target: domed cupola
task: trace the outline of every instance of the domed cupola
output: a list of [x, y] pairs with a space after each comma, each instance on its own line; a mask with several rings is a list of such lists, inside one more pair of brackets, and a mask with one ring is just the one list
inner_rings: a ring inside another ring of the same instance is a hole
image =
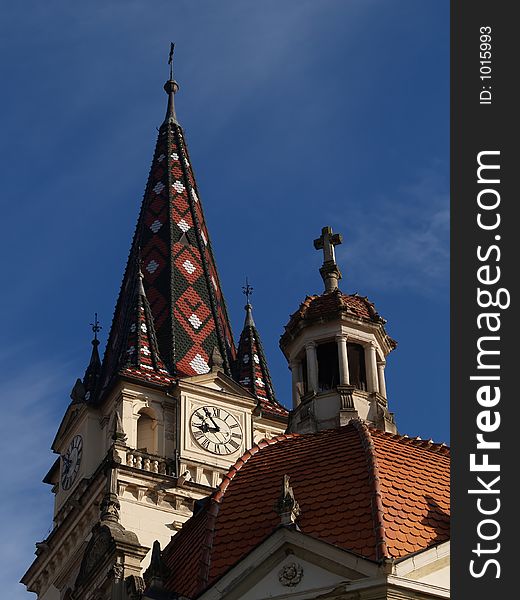
[[386, 322], [377, 312], [373, 303], [366, 298], [357, 294], [345, 294], [337, 287], [341, 274], [335, 259], [335, 246], [342, 243], [341, 235], [333, 233], [331, 227], [324, 227], [320, 238], [314, 241], [315, 249], [323, 249], [324, 261], [320, 271], [326, 290], [320, 295], [307, 296], [296, 312], [292, 314], [280, 341], [280, 346], [289, 364], [292, 374], [293, 409], [290, 416], [288, 432], [307, 432], [338, 427], [347, 423], [354, 418], [358, 418], [380, 429], [396, 433], [396, 428], [393, 416], [388, 410], [387, 395], [384, 372], [387, 355], [396, 347], [396, 343], [387, 333], [384, 326]]

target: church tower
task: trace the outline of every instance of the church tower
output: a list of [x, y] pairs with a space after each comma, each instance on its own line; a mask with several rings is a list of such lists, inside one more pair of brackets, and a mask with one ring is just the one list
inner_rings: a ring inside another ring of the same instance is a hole
[[[183, 132], [175, 112], [175, 95], [180, 88], [171, 73], [164, 87], [168, 98], [166, 116], [160, 127], [152, 164], [103, 359], [98, 354], [100, 324], [94, 319], [91, 359], [84, 376], [75, 383], [69, 404], [51, 448], [58, 457], [43, 481], [53, 486], [54, 502], [53, 528], [46, 539], [36, 544], [36, 557], [21, 581], [42, 600], [95, 600], [137, 598], [143, 587], [142, 572], [148, 565], [154, 539], [166, 545], [192, 513], [195, 504], [217, 486], [230, 466], [258, 439], [275, 437], [286, 430], [288, 412], [275, 398], [256, 327], [246, 317], [248, 345], [251, 365], [260, 357], [263, 389], [258, 382], [251, 387], [242, 375], [200, 197]], [[244, 365], [245, 353], [239, 349], [239, 357]]]
[[396, 346], [396, 342], [386, 334], [384, 325], [386, 321], [377, 313], [373, 304], [364, 296], [344, 294], [337, 285], [342, 276], [335, 258], [335, 246], [342, 244], [342, 235], [333, 233], [331, 227], [324, 227], [320, 237], [314, 241], [314, 248], [323, 251], [324, 259], [320, 272], [325, 288], [322, 294], [309, 296], [302, 302], [298, 310], [291, 316], [280, 341], [280, 346], [289, 364], [292, 375], [292, 392], [293, 402], [288, 431], [302, 433], [312, 432], [339, 427], [356, 418], [385, 431], [397, 433], [393, 416], [388, 410], [387, 394], [384, 372], [387, 356]]

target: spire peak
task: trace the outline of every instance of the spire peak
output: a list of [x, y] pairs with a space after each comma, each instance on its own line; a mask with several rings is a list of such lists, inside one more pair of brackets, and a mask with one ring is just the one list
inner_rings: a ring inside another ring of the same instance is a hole
[[244, 307], [246, 311], [246, 316], [245, 320], [244, 327], [251, 326], [255, 326], [252, 314], [252, 306], [250, 302], [250, 298], [253, 292], [253, 287], [249, 285], [248, 279], [246, 276], [245, 284], [246, 285], [242, 286], [243, 293], [246, 297], [246, 306]]
[[90, 324], [94, 337], [92, 341], [91, 340], [92, 348], [91, 357], [83, 378], [83, 384], [86, 392], [85, 399], [88, 401], [96, 390], [101, 369], [101, 362], [98, 350], [99, 342], [97, 335], [102, 328], [98, 320], [98, 314], [96, 311], [95, 315], [94, 322]]
[[248, 302], [244, 308], [245, 308], [246, 312], [246, 316], [244, 324], [244, 327], [254, 327], [255, 325], [253, 318], [252, 311], [252, 305]]
[[173, 56], [175, 44], [171, 42], [168, 63], [170, 67], [169, 72], [169, 78], [164, 85], [164, 89], [168, 96], [168, 105], [164, 123], [173, 123], [178, 124], [177, 118], [175, 112], [174, 96], [179, 91], [179, 86], [173, 77]]
[[99, 345], [99, 341], [97, 337], [97, 335], [100, 331], [102, 328], [99, 323], [98, 318], [98, 314], [96, 311], [95, 316], [94, 323], [91, 323], [90, 325], [94, 334], [94, 338], [92, 342], [93, 345]]

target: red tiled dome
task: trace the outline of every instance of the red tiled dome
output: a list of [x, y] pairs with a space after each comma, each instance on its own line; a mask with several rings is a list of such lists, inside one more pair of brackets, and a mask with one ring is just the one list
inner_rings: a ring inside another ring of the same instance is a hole
[[275, 509], [283, 476], [288, 475], [301, 511], [298, 524], [302, 532], [372, 560], [402, 557], [449, 540], [449, 451], [446, 446], [371, 429], [356, 420], [346, 426], [313, 434], [288, 434], [259, 444], [246, 453], [231, 469], [215, 492], [165, 548], [163, 556], [172, 571], [167, 583], [167, 589], [192, 598], [219, 578], [273, 532], [281, 522]]
[[345, 294], [338, 289], [334, 291], [320, 295], [307, 296], [298, 309], [291, 317], [291, 321], [294, 319], [301, 319], [312, 320], [325, 318], [335, 315], [339, 312], [344, 312], [358, 318], [369, 321], [380, 323], [385, 323], [385, 320], [376, 312], [374, 304], [365, 297], [360, 296], [356, 294], [350, 295]]
[[[318, 295], [307, 296], [296, 312], [292, 314], [280, 341], [282, 348], [286, 341], [290, 339], [304, 326], [333, 319], [337, 319], [344, 316], [370, 323], [379, 324], [384, 330], [385, 319], [378, 314], [373, 303], [368, 298], [356, 294], [346, 295], [338, 289]], [[385, 333], [391, 349], [396, 347], [397, 343]]]

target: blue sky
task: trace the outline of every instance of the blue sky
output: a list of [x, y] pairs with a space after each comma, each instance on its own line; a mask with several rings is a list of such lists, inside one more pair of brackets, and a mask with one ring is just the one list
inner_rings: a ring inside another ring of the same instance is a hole
[[70, 389], [89, 359], [92, 314], [97, 311], [107, 335], [156, 140], [156, 129], [165, 114], [166, 96], [163, 91], [170, 40], [176, 42], [177, 113], [187, 137], [235, 335], [239, 335], [244, 315], [241, 288], [247, 275], [254, 288], [253, 309], [280, 401], [290, 402], [290, 374], [277, 344], [283, 327], [306, 294], [321, 292], [320, 255], [311, 244], [325, 224], [344, 234], [336, 255], [344, 276], [340, 288], [368, 296], [388, 321], [387, 331], [400, 343], [387, 362], [388, 397], [401, 433], [449, 442], [449, 413], [449, 3], [444, 0], [377, 0], [195, 1], [94, 0], [82, 3], [31, 0], [23, 3], [3, 3], [0, 14], [2, 223], [3, 342], [0, 352], [0, 391], [5, 415], [0, 424], [0, 446], [7, 492], [0, 501], [3, 539], [0, 586], [11, 599], [28, 597], [17, 582], [33, 558], [34, 542], [45, 537], [51, 522], [51, 490], [40, 481], [54, 460], [49, 448], [69, 398]]

